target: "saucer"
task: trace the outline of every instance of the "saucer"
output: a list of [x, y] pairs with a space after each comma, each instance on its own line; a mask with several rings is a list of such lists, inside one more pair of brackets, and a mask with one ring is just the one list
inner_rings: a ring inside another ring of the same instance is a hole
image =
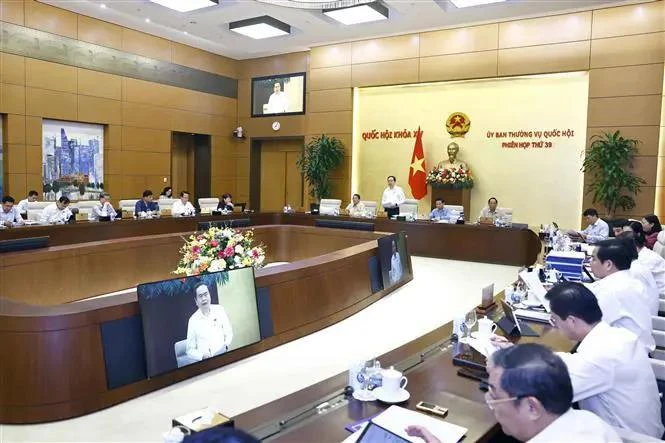
[[[371, 391], [361, 390], [357, 390], [359, 391], [354, 391], [352, 395], [353, 395], [354, 399], [365, 402], [368, 401], [375, 401], [377, 398], [375, 394], [376, 390]], [[359, 393], [363, 392], [363, 394]]]
[[399, 391], [395, 392], [388, 393], [383, 387], [378, 387], [372, 391], [376, 396], [378, 400], [385, 403], [392, 404], [401, 403], [407, 401], [410, 397], [410, 393], [404, 389], [400, 389]]
[[490, 339], [498, 336], [494, 333], [493, 333], [489, 335], [481, 335], [477, 332], [479, 331], [474, 331], [471, 333], [471, 337], [478, 340]]

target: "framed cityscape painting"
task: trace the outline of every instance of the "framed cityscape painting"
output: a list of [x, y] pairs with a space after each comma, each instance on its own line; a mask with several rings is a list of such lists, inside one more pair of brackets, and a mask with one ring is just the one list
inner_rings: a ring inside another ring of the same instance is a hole
[[104, 153], [103, 139], [104, 125], [43, 119], [42, 174], [44, 200], [53, 201], [64, 195], [72, 200], [97, 200], [104, 188], [103, 165]]

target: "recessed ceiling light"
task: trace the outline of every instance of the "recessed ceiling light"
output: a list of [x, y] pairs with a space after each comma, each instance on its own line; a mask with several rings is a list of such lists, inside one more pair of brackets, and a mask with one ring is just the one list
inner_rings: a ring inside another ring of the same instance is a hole
[[188, 31], [184, 31], [184, 34], [187, 35], [188, 35]]
[[384, 20], [388, 19], [389, 15], [389, 11], [387, 7], [377, 2], [348, 7], [322, 10], [324, 14], [343, 24], [348, 25]]
[[150, 18], [145, 18], [145, 22], [148, 23], [150, 23]]
[[290, 34], [291, 26], [269, 16], [262, 16], [234, 22], [229, 24], [229, 29], [237, 33], [256, 39], [262, 39], [286, 35]]
[[507, 0], [450, 0], [457, 8], [461, 8], [477, 6], [495, 3], [505, 2]]
[[106, 5], [102, 3], [101, 5], [100, 3], [100, 7], [103, 9], [107, 8], [106, 7]]
[[189, 12], [195, 10], [218, 5], [220, 0], [150, 0], [151, 2], [156, 3], [179, 12]]

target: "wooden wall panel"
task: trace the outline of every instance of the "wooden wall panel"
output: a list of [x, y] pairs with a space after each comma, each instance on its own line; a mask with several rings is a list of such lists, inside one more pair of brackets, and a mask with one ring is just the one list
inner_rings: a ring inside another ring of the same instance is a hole
[[9, 114], [6, 116], [7, 122], [7, 133], [5, 137], [5, 141], [9, 144], [25, 144], [26, 140], [25, 134], [26, 128], [26, 121], [25, 116], [16, 114]]
[[104, 165], [104, 170], [105, 176], [110, 175], [122, 175], [122, 153], [119, 151], [115, 151], [105, 150]]
[[27, 191], [26, 177], [26, 173], [11, 173], [11, 172], [7, 174], [7, 193], [17, 196], [22, 196], [27, 195], [28, 189]]
[[159, 130], [134, 127], [133, 126], [122, 126], [122, 138], [121, 145], [123, 151], [161, 152], [165, 153], [169, 153], [171, 149], [171, 131], [167, 130]]
[[25, 26], [60, 35], [71, 38], [77, 38], [77, 14], [63, 9], [40, 3], [35, 0], [25, 0], [24, 6], [25, 10]]
[[25, 87], [23, 86], [0, 83], [0, 113], [17, 114], [25, 114], [26, 106]]
[[122, 126], [118, 125], [107, 125], [105, 133], [105, 149], [120, 150], [122, 141]]
[[110, 74], [78, 68], [77, 72], [78, 78], [77, 92], [82, 95], [86, 95], [110, 99], [117, 100], [122, 100], [122, 77]]
[[420, 41], [419, 34], [413, 34], [401, 36], [382, 38], [352, 42], [351, 51], [352, 64], [370, 63], [393, 60], [408, 59], [419, 57], [419, 47]]
[[310, 72], [310, 78], [308, 86], [309, 91], [330, 89], [349, 88], [351, 87], [351, 65], [326, 68], [312, 69]]
[[24, 25], [24, 7], [23, 0], [0, 0], [0, 19], [3, 21], [12, 23], [20, 25]]
[[95, 44], [120, 50], [122, 50], [122, 27], [117, 25], [78, 14], [78, 39], [84, 41]]
[[48, 62], [27, 58], [25, 62], [25, 79], [26, 86], [30, 87], [73, 93], [77, 93], [77, 68], [61, 64]]
[[608, 98], [590, 98], [588, 112], [588, 127], [600, 127], [618, 125], [635, 126], [654, 126], [660, 124], [660, 115], [662, 96], [658, 95], [651, 95], [647, 96], [618, 97]]
[[270, 57], [251, 59], [240, 62], [238, 66], [238, 79], [246, 79], [255, 77], [286, 73], [305, 72], [309, 70], [309, 52], [299, 52]]
[[26, 173], [26, 146], [23, 144], [14, 144], [8, 143], [6, 150], [6, 156], [7, 166], [8, 170], [13, 171], [16, 173]]
[[171, 46], [171, 61], [178, 64], [234, 78], [237, 76], [238, 72], [237, 66], [238, 62], [234, 60], [204, 51], [200, 49], [173, 42], [170, 42]]
[[114, 124], [118, 125], [122, 123], [121, 112], [121, 101], [81, 95], [78, 95], [78, 120], [95, 123]]
[[657, 156], [659, 151], [659, 126], [608, 126], [606, 127], [595, 127], [589, 128], [587, 133], [589, 140], [595, 135], [607, 132], [613, 133], [618, 130], [623, 137], [637, 140], [641, 142], [638, 146], [638, 154], [644, 156]]
[[340, 111], [353, 110], [352, 90], [348, 88], [343, 89], [315, 91], [310, 93], [310, 103], [309, 112], [319, 112]]
[[554, 44], [545, 47], [539, 46], [499, 50], [498, 59], [498, 72], [500, 76], [519, 75], [587, 70], [589, 66], [589, 55], [590, 45], [589, 41]]
[[[43, 189], [42, 180], [42, 176], [41, 172], [38, 174], [29, 174], [31, 173], [26, 174], [26, 192], [22, 194], [16, 194], [19, 195], [27, 195], [28, 191], [33, 190], [39, 192]], [[40, 150], [41, 152], [41, 145]]]
[[596, 39], [637, 34], [665, 31], [665, 8], [662, 1], [604, 9], [597, 10], [593, 12], [593, 31], [592, 38]]
[[122, 171], [124, 175], [131, 175], [144, 176], [148, 170], [151, 175], [170, 175], [170, 155], [168, 154], [145, 152], [121, 151], [120, 155]]
[[338, 112], [331, 112], [313, 113], [308, 116], [308, 122], [307, 129], [309, 134], [334, 133], [351, 133], [353, 124], [353, 113], [350, 111], [342, 111]]
[[590, 70], [589, 89], [589, 97], [593, 98], [600, 97], [630, 96], [637, 95], [660, 94], [663, 92], [663, 63], [658, 64], [654, 64], [612, 68], [594, 69]]
[[25, 85], [25, 58], [23, 57], [5, 53], [0, 53], [0, 83], [19, 85]]
[[658, 156], [637, 156], [634, 160], [632, 171], [638, 176], [643, 178], [647, 182], [645, 186], [657, 186], [657, 170]]
[[29, 116], [25, 118], [25, 132], [26, 138], [25, 142], [29, 145], [42, 145], [42, 118], [33, 116]]
[[419, 80], [423, 82], [496, 77], [498, 72], [498, 60], [496, 51], [486, 51], [484, 52], [477, 52], [420, 58]]
[[419, 59], [413, 58], [411, 59], [379, 62], [373, 63], [352, 65], [352, 87], [385, 85], [418, 83]]
[[[26, 145], [26, 173], [29, 175], [35, 175], [39, 177], [39, 184], [41, 184], [42, 168], [42, 148], [41, 144], [37, 145]], [[28, 183], [28, 187], [31, 188], [30, 183]]]
[[498, 49], [498, 29], [499, 25], [495, 23], [487, 25], [461, 28], [430, 32], [420, 33], [420, 57], [426, 57], [438, 55], [460, 54], [465, 53], [494, 50]]
[[77, 95], [75, 94], [36, 88], [26, 88], [26, 107], [25, 111], [26, 115], [65, 120], [77, 120]]
[[508, 22], [499, 24], [499, 49], [529, 46], [546, 45], [556, 43], [572, 42], [590, 39], [592, 15], [591, 11], [574, 14], [569, 14]]
[[122, 101], [122, 124], [125, 126], [131, 126], [147, 128], [169, 130], [171, 119], [171, 110], [159, 107]]
[[351, 43], [345, 43], [343, 44], [333, 45], [311, 48], [310, 65], [311, 70], [312, 69], [347, 65], [351, 64]]
[[122, 50], [141, 55], [167, 61], [171, 61], [171, 46], [168, 40], [146, 34], [126, 28], [122, 28]]
[[665, 32], [629, 36], [592, 40], [591, 47], [591, 57], [590, 68], [597, 68], [646, 64], [662, 63], [665, 58]]

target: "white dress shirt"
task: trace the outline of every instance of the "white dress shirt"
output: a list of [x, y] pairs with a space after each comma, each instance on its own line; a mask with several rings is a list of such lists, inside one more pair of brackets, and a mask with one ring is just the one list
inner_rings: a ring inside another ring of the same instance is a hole
[[56, 202], [45, 207], [42, 212], [40, 218], [40, 224], [45, 224], [64, 223], [68, 221], [72, 214], [69, 208], [67, 207], [61, 210], [57, 207]]
[[228, 350], [233, 338], [233, 329], [224, 308], [220, 305], [216, 304], [210, 304], [210, 311], [208, 315], [204, 315], [199, 308], [191, 317], [188, 322], [187, 339], [187, 355], [196, 360], [202, 360], [205, 353], [211, 356], [222, 354]]
[[582, 410], [576, 410], [571, 408], [565, 413], [560, 416], [547, 427], [527, 442], [532, 443], [536, 442], [541, 443], [551, 442], [552, 443], [569, 442], [573, 443], [577, 442], [594, 443], [622, 442], [622, 440], [613, 428], [596, 415], [588, 411]]
[[9, 212], [5, 212], [0, 205], [0, 225], [4, 225], [5, 222], [9, 222], [13, 224], [22, 225], [24, 222], [21, 216], [17, 207], [15, 206], [12, 207]]
[[489, 207], [486, 207], [482, 209], [480, 213], [479, 218], [491, 218], [496, 219], [498, 216], [499, 218], [504, 216], [503, 211], [499, 210], [498, 208], [493, 212], [490, 211]]
[[269, 98], [268, 105], [268, 113], [284, 113], [288, 111], [288, 100], [286, 94], [281, 91], [278, 93], [272, 93]]
[[384, 208], [395, 208], [404, 202], [406, 198], [404, 193], [401, 187], [395, 185], [392, 189], [388, 186], [384, 191], [382, 197], [382, 203], [381, 203]]
[[651, 271], [657, 286], [659, 294], [665, 294], [665, 259], [655, 252], [647, 247], [643, 247], [639, 252], [638, 257], [636, 261]]
[[657, 316], [659, 309], [659, 292], [654, 278], [651, 272], [637, 260], [634, 260], [631, 264], [630, 272], [633, 277], [643, 283], [648, 297], [648, 305], [649, 311], [652, 316]]
[[357, 205], [354, 206], [353, 202], [349, 203], [349, 204], [346, 208], [350, 216], [355, 217], [361, 217], [366, 215], [366, 209], [364, 204], [361, 200]]
[[29, 202], [27, 198], [22, 200], [16, 205], [16, 206], [18, 210], [21, 214], [23, 214], [27, 213], [28, 209], [28, 204]]
[[661, 419], [661, 405], [656, 380], [647, 354], [635, 335], [621, 328], [612, 327], [600, 321], [581, 342], [576, 353], [557, 353], [565, 362], [569, 370], [574, 392], [574, 402], [579, 402], [581, 408], [594, 413], [611, 425], [658, 438], [663, 435], [664, 429]]
[[108, 201], [103, 204], [105, 205], [98, 204], [93, 207], [89, 217], [90, 220], [99, 220], [100, 217], [109, 217], [114, 218], [118, 215], [115, 210]]
[[172, 206], [171, 213], [174, 216], [185, 216], [194, 215], [196, 211], [192, 204], [189, 201], [184, 205], [180, 199], [174, 201]]
[[587, 226], [588, 227], [581, 232], [587, 235], [586, 239], [586, 243], [597, 243], [601, 241], [609, 239], [609, 226], [606, 222], [599, 218], [598, 218], [596, 222]]
[[400, 281], [402, 277], [402, 266], [400, 257], [398, 251], [392, 255], [391, 260], [391, 268], [389, 274], [390, 284], [394, 284]]
[[596, 296], [603, 315], [603, 321], [615, 327], [622, 327], [634, 333], [644, 345], [649, 353], [655, 349], [655, 342], [652, 336], [652, 322], [649, 307], [649, 296], [646, 289], [642, 283], [631, 275], [630, 270], [616, 272], [587, 286]]

